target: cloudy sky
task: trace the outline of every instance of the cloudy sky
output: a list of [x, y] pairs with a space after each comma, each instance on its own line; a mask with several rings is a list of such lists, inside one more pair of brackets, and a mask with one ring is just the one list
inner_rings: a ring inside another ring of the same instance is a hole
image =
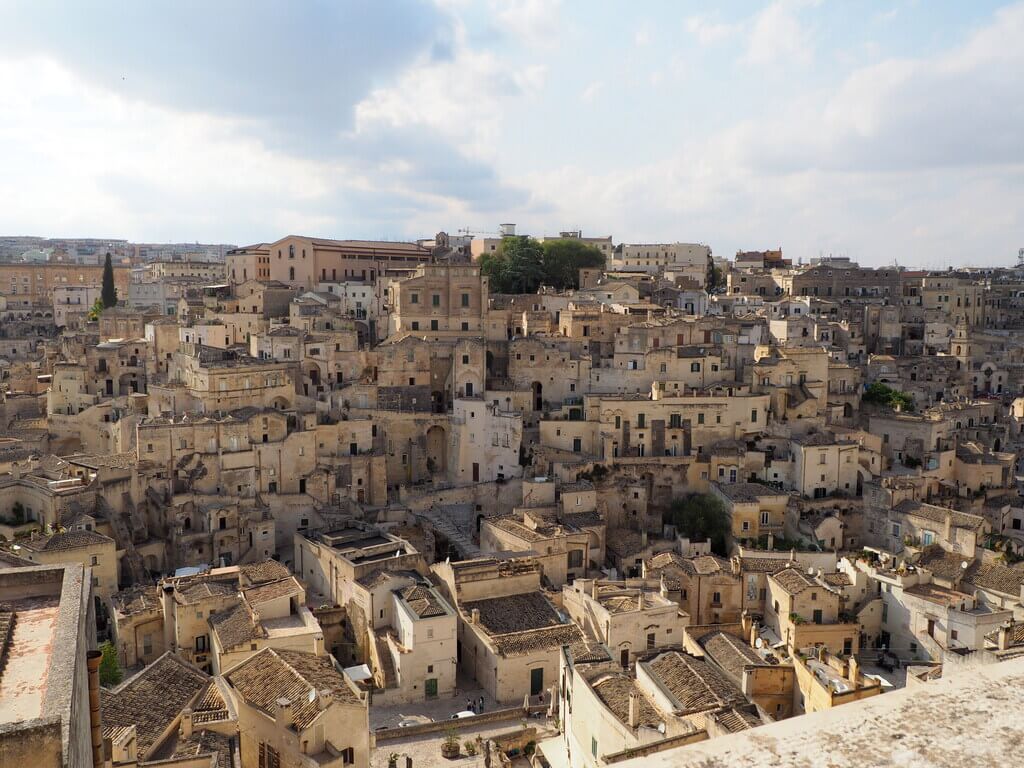
[[623, 241], [701, 241], [719, 253], [780, 246], [793, 258], [842, 253], [870, 265], [1011, 264], [1024, 239], [1024, 5], [962, 0], [717, 2], [577, 0], [400, 0], [75, 2], [0, 0], [0, 234], [122, 237], [140, 241], [192, 240], [249, 243], [296, 233], [333, 237], [413, 238], [466, 227], [487, 232], [506, 220], [535, 235], [573, 228]]

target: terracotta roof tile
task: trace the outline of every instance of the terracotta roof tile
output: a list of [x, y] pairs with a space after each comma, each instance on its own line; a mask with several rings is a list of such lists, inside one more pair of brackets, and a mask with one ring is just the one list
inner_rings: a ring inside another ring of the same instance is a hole
[[104, 730], [136, 725], [139, 758], [149, 757], [149, 751], [158, 745], [157, 741], [172, 723], [209, 682], [209, 676], [171, 652], [167, 652], [141, 671], [112, 690], [102, 689], [102, 709]]
[[330, 656], [316, 656], [312, 654], [267, 648], [245, 660], [224, 676], [247, 703], [273, 717], [277, 699], [288, 699], [292, 705], [292, 718], [294, 729], [299, 732], [309, 727], [321, 713], [319, 691], [330, 691], [334, 700], [354, 704], [359, 703], [359, 699], [349, 686], [342, 673], [336, 670]]

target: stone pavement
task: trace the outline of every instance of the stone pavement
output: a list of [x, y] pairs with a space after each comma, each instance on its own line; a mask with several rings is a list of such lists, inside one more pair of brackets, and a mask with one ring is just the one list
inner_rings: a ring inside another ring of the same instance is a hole
[[459, 677], [457, 691], [455, 697], [445, 697], [384, 707], [370, 706], [370, 726], [372, 730], [397, 727], [400, 721], [412, 717], [419, 719], [426, 717], [433, 721], [447, 720], [455, 713], [466, 709], [467, 699], [472, 699], [474, 703], [478, 703], [481, 696], [485, 697], [484, 712], [490, 711], [500, 707], [474, 681]]
[[[445, 734], [441, 732], [420, 735], [406, 739], [386, 742], [371, 752], [370, 768], [387, 768], [389, 755], [393, 753], [399, 755], [398, 764], [399, 768], [404, 768], [404, 759], [407, 755], [412, 758], [413, 768], [484, 768], [484, 759], [482, 753], [472, 757], [466, 755], [463, 747], [463, 754], [452, 761], [442, 757], [440, 751]], [[520, 721], [511, 720], [498, 723], [489, 723], [477, 728], [466, 728], [459, 731], [458, 738], [461, 743], [474, 740], [478, 736], [487, 738], [521, 728]], [[537, 742], [554, 737], [558, 734], [553, 725], [541, 720], [531, 718], [528, 725], [539, 728]], [[492, 767], [498, 762], [492, 759]]]

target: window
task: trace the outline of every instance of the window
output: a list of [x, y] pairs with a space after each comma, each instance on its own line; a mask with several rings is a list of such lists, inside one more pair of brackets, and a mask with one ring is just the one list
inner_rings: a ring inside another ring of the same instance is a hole
[[411, 330], [416, 331], [420, 330], [419, 329], [419, 322], [415, 321], [414, 320], [411, 324]]
[[98, 558], [96, 555], [92, 555], [91, 558], [91, 565], [93, 566], [97, 566], [98, 564]]
[[698, 362], [692, 362], [690, 368], [692, 373], [693, 372], [700, 372], [701, 368], [701, 364]]
[[436, 331], [439, 329], [438, 320], [431, 320], [430, 323], [430, 328], [432, 331]]
[[440, 295], [438, 294], [433, 294], [432, 297], [432, 306], [435, 307], [439, 307], [440, 305]]
[[637, 414], [637, 428], [644, 428], [646, 425], [646, 417], [644, 413]]
[[[427, 639], [433, 639], [434, 635], [434, 629], [432, 628], [428, 628], [426, 634]], [[429, 670], [427, 671], [432, 671], [432, 668]]]
[[753, 423], [757, 423], [757, 410], [752, 408], [751, 413], [751, 422]]
[[656, 644], [656, 637], [655, 633], [647, 633], [647, 649], [650, 650], [654, 648]]
[[461, 293], [461, 307], [470, 307], [470, 294], [466, 293]]
[[750, 527], [750, 525], [749, 521], [743, 521], [742, 524], [742, 530], [744, 531], [748, 531]]
[[592, 756], [596, 758], [598, 753], [598, 744], [596, 738], [592, 736], [592, 741], [591, 746]]
[[899, 539], [901, 532], [901, 527], [899, 523], [892, 523], [891, 530], [891, 535], [895, 538]]
[[958, 638], [958, 631], [956, 630], [951, 630], [950, 632], [950, 636], [951, 640], [957, 640]]
[[823, 452], [819, 454], [819, 464], [824, 466], [827, 462], [827, 453]]
[[704, 424], [705, 422], [705, 414], [703, 413], [699, 413], [698, 416], [698, 424]]
[[462, 363], [465, 365], [469, 364], [470, 358], [469, 360], [469, 355], [463, 355], [462, 358]]
[[413, 304], [418, 304], [419, 302], [419, 297], [418, 293], [411, 293], [410, 296], [410, 303]]
[[721, 593], [717, 591], [713, 593], [712, 605], [721, 605]]
[[280, 768], [280, 756], [277, 750], [273, 747], [260, 741], [258, 755], [258, 768]]
[[767, 511], [762, 511], [761, 514], [760, 523], [763, 527], [769, 525], [770, 521], [770, 513]]

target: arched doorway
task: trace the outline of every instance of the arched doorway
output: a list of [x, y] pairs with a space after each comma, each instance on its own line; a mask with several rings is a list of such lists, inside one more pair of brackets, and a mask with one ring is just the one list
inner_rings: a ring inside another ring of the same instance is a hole
[[539, 411], [543, 410], [543, 388], [541, 383], [537, 381], [534, 381], [531, 386], [534, 404], [534, 410]]
[[426, 452], [429, 471], [433, 474], [444, 474], [447, 469], [447, 442], [445, 429], [439, 425], [433, 425], [426, 431]]

